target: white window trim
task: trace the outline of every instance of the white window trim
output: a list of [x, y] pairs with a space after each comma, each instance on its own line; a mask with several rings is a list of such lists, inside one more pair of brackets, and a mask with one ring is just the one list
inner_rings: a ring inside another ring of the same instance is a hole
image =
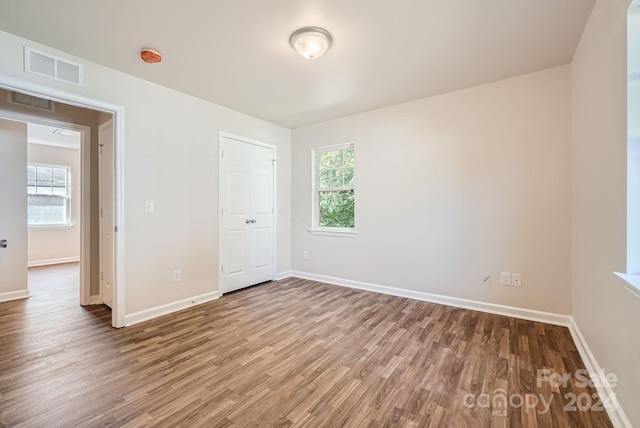
[[358, 233], [356, 229], [348, 228], [310, 228], [308, 230], [310, 234], [315, 235], [322, 236], [345, 237], [352, 237], [350, 238], [356, 237], [357, 233]]
[[[67, 181], [66, 185], [67, 195], [65, 196], [66, 202], [67, 222], [63, 223], [47, 224], [40, 225], [28, 223], [28, 229], [36, 230], [59, 229], [69, 229], [73, 227], [71, 207], [71, 167], [68, 165], [62, 165], [32, 162], [28, 162], [28, 166], [44, 167], [66, 169], [67, 173]], [[53, 195], [55, 196], [62, 197], [59, 195]], [[32, 195], [27, 192], [27, 195]]]
[[[637, 134], [633, 135], [632, 129], [629, 125], [627, 139], [627, 221], [626, 228], [627, 246], [626, 251], [627, 261], [626, 272], [613, 272], [627, 291], [636, 297], [640, 299], [640, 239], [638, 235], [640, 231], [640, 199], [637, 194], [640, 190], [640, 140]], [[627, 71], [628, 87], [627, 94], [629, 98], [637, 95], [629, 88], [638, 83], [637, 69], [633, 69], [629, 66]], [[632, 35], [631, 21], [628, 21], [628, 56], [637, 55], [630, 47], [637, 41], [632, 39], [637, 36]], [[635, 120], [637, 113], [630, 108], [630, 102], [627, 107], [628, 124]], [[634, 0], [628, 11], [630, 17], [633, 7], [639, 4], [638, 0]]]
[[640, 275], [627, 274], [618, 272], [614, 272], [612, 273], [622, 280], [625, 289], [635, 296], [635, 297], [640, 298]]
[[71, 229], [75, 226], [73, 224], [69, 223], [70, 224], [50, 225], [29, 225], [28, 228], [30, 230], [58, 230]]
[[[356, 228], [319, 227], [319, 207], [317, 183], [319, 183], [319, 173], [317, 165], [318, 154], [330, 151], [342, 150], [350, 148], [355, 148], [355, 143], [351, 142], [347, 143], [321, 147], [313, 149], [311, 158], [312, 168], [312, 226], [308, 231], [313, 235], [339, 237], [355, 237], [358, 233]], [[354, 186], [353, 184], [354, 197], [356, 194], [356, 186], [357, 178], [354, 174]], [[345, 188], [331, 188], [323, 190], [345, 190]]]

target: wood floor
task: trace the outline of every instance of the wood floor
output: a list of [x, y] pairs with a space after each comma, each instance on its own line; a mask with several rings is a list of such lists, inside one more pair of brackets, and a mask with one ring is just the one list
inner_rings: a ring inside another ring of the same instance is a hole
[[[571, 394], [596, 394], [594, 389], [579, 386], [573, 377], [566, 385], [537, 384], [537, 369], [550, 369], [550, 373], [571, 374], [584, 367], [566, 328], [294, 279], [253, 287], [170, 316], [119, 330], [110, 328], [110, 312], [103, 306], [82, 308], [77, 305], [77, 264], [30, 270], [34, 298], [0, 304], [0, 426], [48, 427], [151, 426], [167, 427], [286, 426], [354, 427], [358, 426], [443, 427], [611, 427], [605, 411], [567, 411]], [[534, 397], [541, 397], [536, 407]]]

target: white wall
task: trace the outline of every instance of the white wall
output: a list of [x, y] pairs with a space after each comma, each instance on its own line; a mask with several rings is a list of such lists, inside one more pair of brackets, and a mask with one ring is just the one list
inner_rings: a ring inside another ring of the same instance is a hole
[[27, 279], [27, 203], [25, 191], [27, 175], [27, 129], [26, 124], [4, 120], [0, 119], [0, 239], [7, 239], [7, 248], [0, 248], [0, 302], [28, 296]]
[[[132, 313], [218, 290], [218, 167], [218, 132], [222, 130], [275, 145], [278, 149], [278, 247], [277, 256], [279, 272], [290, 270], [290, 220], [288, 215], [290, 203], [290, 134], [289, 130], [105, 67], [66, 54], [0, 31], [0, 73], [120, 105], [125, 106], [125, 213], [126, 243], [125, 247], [126, 315]], [[23, 48], [25, 44], [37, 49], [59, 54], [84, 64], [85, 87], [78, 87], [22, 72]], [[144, 214], [144, 202], [147, 198], [155, 201], [155, 214]], [[172, 283], [172, 269], [182, 269], [182, 282]]]
[[79, 150], [34, 144], [28, 144], [27, 154], [28, 162], [45, 164], [70, 166], [70, 174], [71, 192], [70, 196], [71, 208], [70, 212], [72, 224], [70, 228], [30, 228], [28, 232], [28, 259], [29, 265], [37, 265], [61, 259], [67, 259], [80, 258], [80, 235], [81, 183], [80, 154]]
[[640, 407], [637, 402], [640, 389], [640, 300], [629, 293], [611, 272], [616, 271], [624, 272], [626, 265], [626, 80], [626, 23], [629, 0], [599, 0], [595, 6], [580, 43], [571, 67], [572, 85], [573, 136], [572, 253], [572, 281], [573, 315], [598, 362], [608, 373], [615, 373], [620, 381], [614, 390], [633, 426], [640, 426]]
[[[564, 314], [570, 314], [570, 97], [569, 66], [563, 66], [507, 80], [293, 130], [292, 163], [293, 270], [412, 290]], [[356, 145], [356, 238], [341, 238], [310, 235], [307, 230], [311, 225], [311, 148], [354, 141]], [[500, 271], [521, 273], [524, 286], [520, 288], [499, 285]], [[481, 284], [486, 275], [492, 275], [492, 287]], [[308, 250], [309, 260], [303, 260], [303, 250]]]

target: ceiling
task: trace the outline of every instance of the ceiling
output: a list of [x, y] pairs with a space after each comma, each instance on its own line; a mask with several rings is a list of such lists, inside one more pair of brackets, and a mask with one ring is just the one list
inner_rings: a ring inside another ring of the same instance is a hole
[[[570, 62], [595, 0], [235, 0], [187, 0], [182, 2], [162, 0], [109, 1], [99, 0], [0, 0], [0, 29], [280, 125], [292, 128], [507, 78]], [[302, 59], [288, 44], [290, 33], [302, 26], [320, 26], [332, 33], [333, 45], [324, 57], [314, 60]], [[159, 50], [164, 56], [162, 64], [144, 64], [138, 56], [143, 46]]]
[[27, 125], [27, 139], [29, 144], [35, 144], [79, 150], [80, 149], [81, 137], [80, 132], [66, 129], [42, 125], [29, 123]]

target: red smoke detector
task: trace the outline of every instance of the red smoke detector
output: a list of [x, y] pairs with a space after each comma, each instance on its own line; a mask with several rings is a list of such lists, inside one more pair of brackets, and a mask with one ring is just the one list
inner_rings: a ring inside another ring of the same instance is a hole
[[154, 50], [145, 48], [141, 50], [141, 57], [144, 62], [149, 63], [160, 63], [162, 60], [162, 55], [158, 52]]

